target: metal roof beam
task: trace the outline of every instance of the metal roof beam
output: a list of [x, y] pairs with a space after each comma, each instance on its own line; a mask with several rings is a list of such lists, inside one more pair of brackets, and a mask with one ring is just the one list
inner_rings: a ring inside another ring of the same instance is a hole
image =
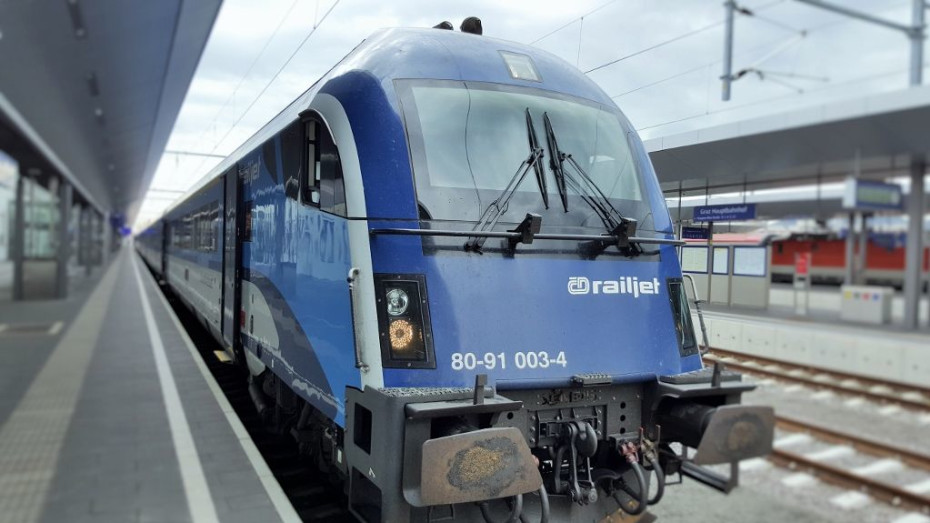
[[4, 95], [0, 92], [0, 110], [7, 118], [13, 126], [14, 133], [19, 132], [54, 169], [80, 192], [83, 199], [93, 206], [103, 215], [109, 215], [110, 209], [101, 205], [47, 143], [41, 138]]

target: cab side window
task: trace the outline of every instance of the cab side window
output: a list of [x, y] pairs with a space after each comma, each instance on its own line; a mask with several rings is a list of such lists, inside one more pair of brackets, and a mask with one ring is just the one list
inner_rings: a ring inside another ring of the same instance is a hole
[[306, 147], [305, 157], [307, 168], [302, 170], [304, 174], [301, 183], [302, 201], [306, 204], [317, 206], [323, 211], [342, 216], [346, 216], [345, 192], [344, 187], [343, 175], [339, 153], [330, 133], [323, 122], [317, 118], [309, 117], [304, 124], [304, 132]]

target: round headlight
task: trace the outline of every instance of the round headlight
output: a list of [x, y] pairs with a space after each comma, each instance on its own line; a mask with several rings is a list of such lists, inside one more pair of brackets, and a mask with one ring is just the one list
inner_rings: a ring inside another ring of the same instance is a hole
[[391, 345], [394, 349], [401, 350], [406, 350], [414, 339], [415, 333], [415, 328], [409, 321], [402, 319], [398, 319], [391, 322], [389, 330]]
[[409, 296], [405, 291], [399, 288], [393, 288], [388, 291], [386, 295], [387, 301], [387, 312], [392, 316], [398, 316], [406, 312], [409, 304]]

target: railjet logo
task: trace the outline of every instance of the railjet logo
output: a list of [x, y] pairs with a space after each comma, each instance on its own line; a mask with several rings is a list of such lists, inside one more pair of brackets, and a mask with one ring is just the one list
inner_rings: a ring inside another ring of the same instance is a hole
[[630, 277], [626, 276], [615, 280], [590, 280], [585, 277], [569, 277], [567, 287], [569, 293], [573, 295], [600, 294], [632, 294], [635, 299], [642, 295], [658, 295], [661, 287], [658, 279], [654, 278], [650, 281], [641, 281], [636, 277]]

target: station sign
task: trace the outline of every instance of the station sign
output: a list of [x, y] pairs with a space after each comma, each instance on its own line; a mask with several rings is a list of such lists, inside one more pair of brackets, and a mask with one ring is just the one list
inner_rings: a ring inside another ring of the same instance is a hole
[[756, 204], [736, 204], [734, 205], [718, 205], [698, 206], [694, 208], [693, 221], [698, 222], [711, 222], [734, 221], [751, 220], [756, 218]]
[[903, 193], [900, 185], [878, 181], [847, 178], [843, 198], [843, 209], [867, 211], [903, 210]]
[[709, 239], [709, 229], [700, 227], [682, 227], [681, 234], [681, 239], [696, 239], [705, 240]]

